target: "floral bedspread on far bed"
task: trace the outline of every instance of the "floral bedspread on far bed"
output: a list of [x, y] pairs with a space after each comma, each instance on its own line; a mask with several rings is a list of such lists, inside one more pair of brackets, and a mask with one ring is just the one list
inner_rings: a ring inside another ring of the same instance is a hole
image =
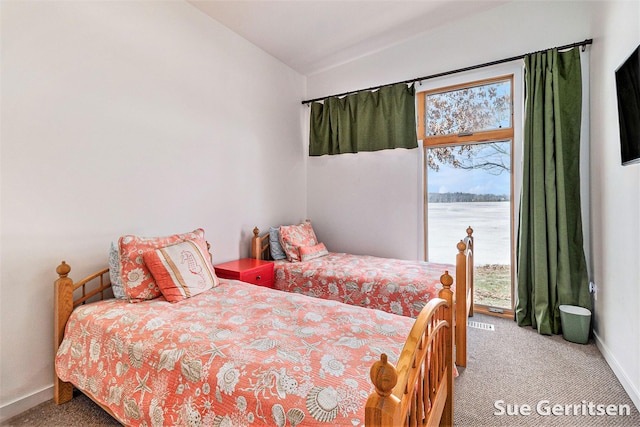
[[415, 318], [430, 299], [435, 297], [441, 288], [440, 277], [446, 270], [455, 279], [455, 265], [393, 259], [331, 252], [327, 255], [303, 262], [275, 261], [274, 288], [284, 291], [298, 293], [329, 300], [334, 300], [353, 305], [373, 308], [396, 314]]
[[81, 306], [74, 311], [66, 326], [65, 337], [56, 356], [56, 372], [61, 379], [72, 383], [102, 405], [109, 408], [122, 424], [134, 426], [230, 426], [363, 425], [365, 403], [373, 388], [369, 379], [369, 369], [384, 351], [395, 364], [414, 319], [387, 313], [260, 287], [240, 282], [221, 279], [218, 287], [177, 303], [169, 303], [162, 297], [134, 304], [114, 299]]

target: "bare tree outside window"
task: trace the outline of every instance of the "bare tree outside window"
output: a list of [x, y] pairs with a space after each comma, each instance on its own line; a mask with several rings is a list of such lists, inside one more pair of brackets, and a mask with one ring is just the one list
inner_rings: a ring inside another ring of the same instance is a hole
[[443, 147], [434, 147], [429, 150], [429, 155], [427, 159], [427, 164], [429, 168], [437, 172], [444, 163], [463, 170], [479, 169], [483, 170], [492, 175], [499, 175], [510, 170], [510, 143], [508, 142], [497, 142], [490, 144], [473, 144]]
[[[512, 127], [511, 118], [511, 86], [509, 80], [426, 95], [426, 138], [453, 135], [463, 136]], [[510, 170], [510, 152], [508, 143], [499, 143], [495, 144], [465, 144], [452, 147], [431, 147], [426, 166], [437, 172], [442, 164], [446, 164], [462, 169], [481, 169], [493, 175], [499, 175]]]

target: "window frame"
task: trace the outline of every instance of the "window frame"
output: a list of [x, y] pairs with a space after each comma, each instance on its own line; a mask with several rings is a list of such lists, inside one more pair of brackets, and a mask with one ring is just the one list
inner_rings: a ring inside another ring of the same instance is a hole
[[[515, 304], [515, 294], [516, 286], [514, 245], [517, 234], [517, 223], [515, 219], [519, 213], [514, 199], [519, 197], [520, 189], [520, 183], [516, 182], [514, 173], [518, 166], [514, 161], [519, 155], [521, 151], [518, 147], [520, 143], [521, 133], [516, 131], [516, 127], [522, 124], [521, 120], [516, 120], [516, 110], [515, 83], [516, 71], [490, 77], [470, 80], [471, 78], [460, 83], [424, 90], [416, 92], [418, 138], [422, 143], [422, 187], [423, 255], [426, 262], [428, 253], [428, 221], [427, 217], [428, 205], [427, 176], [427, 149], [437, 147], [504, 141], [511, 140], [511, 169], [510, 173], [511, 191], [510, 211], [511, 217], [511, 309], [498, 309], [488, 306], [474, 303], [474, 310], [477, 312], [509, 318], [513, 316]], [[505, 80], [510, 80], [511, 86], [511, 127], [494, 130], [482, 131], [471, 133], [430, 136], [426, 134], [426, 95], [479, 86]]]
[[[471, 81], [464, 83], [449, 86], [441, 87], [417, 93], [418, 138], [422, 140], [424, 147], [432, 147], [452, 145], [463, 145], [466, 143], [474, 143], [495, 141], [511, 139], [512, 141], [514, 137], [514, 74], [509, 74], [501, 76]], [[442, 135], [430, 136], [426, 134], [426, 97], [431, 94], [446, 92], [472, 87], [481, 86], [505, 80], [510, 80], [511, 98], [511, 104], [510, 119], [511, 127], [493, 130], [475, 132], [473, 133]]]

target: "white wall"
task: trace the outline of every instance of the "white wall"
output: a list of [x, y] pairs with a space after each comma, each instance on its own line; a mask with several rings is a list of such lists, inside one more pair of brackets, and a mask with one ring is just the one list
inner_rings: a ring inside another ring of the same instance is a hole
[[[591, 185], [591, 212], [583, 217], [586, 240], [593, 239], [587, 254], [599, 291], [594, 312], [599, 346], [636, 405], [640, 408], [640, 339], [638, 334], [640, 298], [640, 257], [636, 242], [640, 240], [640, 186], [638, 166], [620, 167], [613, 71], [638, 43], [640, 15], [638, 1], [609, 2], [581, 1], [522, 1], [507, 4], [475, 17], [447, 25], [383, 51], [333, 69], [307, 77], [308, 99], [424, 76], [592, 38], [594, 42], [590, 48], [591, 110], [590, 124], [592, 173], [584, 182]], [[420, 228], [421, 181], [416, 167], [419, 163], [419, 150], [382, 152], [308, 159], [308, 216], [313, 220], [320, 239], [330, 244], [330, 249], [419, 259], [422, 234], [415, 231]], [[410, 197], [405, 203], [395, 204], [398, 197]], [[357, 211], [358, 219], [349, 213]]]
[[420, 181], [419, 177], [421, 153], [418, 149], [398, 149], [386, 151], [308, 158], [308, 216], [312, 221], [317, 236], [331, 251], [408, 259], [415, 259], [421, 241], [417, 240], [421, 219], [418, 208]]
[[108, 244], [122, 234], [163, 235], [204, 227], [216, 263], [248, 255], [251, 228], [301, 220], [306, 215], [306, 179], [300, 101], [303, 97], [304, 78], [184, 2], [73, 2], [63, 1], [27, 2], [1, 1], [2, 60], [1, 149], [0, 421], [50, 397], [53, 378], [53, 284], [56, 267], [64, 258], [72, 267], [71, 277], [76, 279], [106, 265]]
[[592, 25], [594, 40], [591, 65], [591, 140], [592, 236], [594, 279], [598, 289], [594, 303], [595, 333], [599, 347], [637, 407], [640, 408], [640, 275], [640, 251], [637, 246], [640, 241], [640, 165], [621, 166], [615, 82], [615, 71], [640, 43], [640, 3], [636, 1], [613, 1], [595, 3]]

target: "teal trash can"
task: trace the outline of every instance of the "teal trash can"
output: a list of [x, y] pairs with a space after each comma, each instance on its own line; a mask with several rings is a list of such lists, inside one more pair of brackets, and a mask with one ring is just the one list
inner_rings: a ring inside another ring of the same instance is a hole
[[583, 307], [568, 305], [559, 305], [563, 338], [568, 341], [581, 344], [586, 344], [589, 338], [591, 318], [591, 311]]

